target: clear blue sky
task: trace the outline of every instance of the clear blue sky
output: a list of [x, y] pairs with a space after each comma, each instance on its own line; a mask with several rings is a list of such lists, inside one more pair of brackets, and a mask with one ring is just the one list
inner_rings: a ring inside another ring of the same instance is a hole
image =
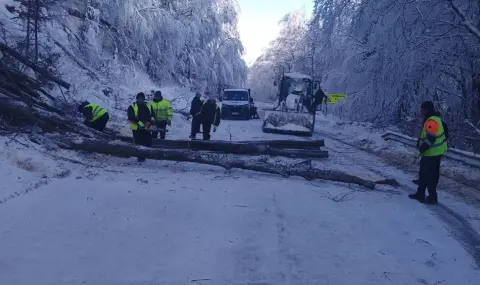
[[305, 9], [306, 15], [310, 15], [313, 8], [313, 0], [238, 0], [241, 9], [239, 17], [239, 30], [242, 41], [246, 50], [245, 61], [249, 64], [253, 63], [257, 57], [261, 55], [262, 49], [268, 46], [269, 42], [275, 38], [278, 32], [278, 21], [286, 14], [294, 10], [301, 10]]

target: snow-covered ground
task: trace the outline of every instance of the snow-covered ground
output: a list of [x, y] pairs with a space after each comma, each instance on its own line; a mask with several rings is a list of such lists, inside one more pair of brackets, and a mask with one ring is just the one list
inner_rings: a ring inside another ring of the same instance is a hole
[[[345, 122], [331, 115], [327, 116], [318, 115], [316, 125], [316, 136], [325, 138], [326, 148], [330, 152], [329, 168], [345, 169], [358, 175], [362, 175], [376, 179], [395, 178], [402, 186], [402, 190], [412, 192], [416, 191], [416, 185], [410, 181], [417, 177], [419, 161], [414, 159], [415, 150], [396, 142], [386, 142], [381, 136], [386, 131], [373, 128], [370, 124]], [[453, 161], [444, 160], [442, 163], [440, 183], [438, 189], [442, 209], [433, 208], [434, 215], [442, 216], [445, 221], [453, 216], [456, 224], [460, 224], [466, 231], [463, 235], [474, 236], [473, 247], [479, 259], [480, 243], [480, 195], [480, 170], [465, 166]]]
[[[374, 127], [369, 123], [347, 122], [331, 115], [325, 116], [320, 114], [317, 115], [316, 130], [317, 135], [335, 140], [336, 143], [342, 142], [349, 143], [345, 147], [350, 147], [354, 146], [381, 157], [388, 163], [412, 173], [413, 176], [418, 170], [418, 161], [415, 161], [414, 157], [416, 153], [414, 149], [397, 142], [391, 141], [385, 141], [381, 136], [388, 131], [394, 131], [399, 132], [399, 130], [394, 128], [379, 129]], [[480, 173], [479, 169], [465, 166], [460, 163], [445, 158], [442, 162], [442, 175], [461, 184], [479, 189], [480, 179]], [[480, 197], [476, 197], [474, 204], [480, 202]], [[457, 186], [456, 193], [459, 190]]]
[[[0, 284], [116, 284], [325, 284], [332, 285], [355, 284], [477, 284], [480, 279], [478, 234], [452, 219], [456, 216], [447, 212], [443, 206], [425, 206], [405, 198], [410, 187], [391, 188], [383, 185], [372, 191], [344, 184], [282, 177], [238, 170], [226, 171], [221, 168], [184, 163], [153, 161], [138, 165], [134, 158], [126, 159], [44, 148], [18, 137], [2, 137], [0, 152], [3, 162], [0, 168]], [[325, 168], [337, 168], [371, 178], [394, 177], [405, 186], [414, 175], [387, 164], [382, 158], [327, 138], [326, 142], [331, 158], [314, 163]], [[223, 121], [212, 139], [229, 140], [287, 138], [293, 137], [261, 133], [261, 120], [247, 121]], [[185, 138], [188, 134], [188, 123], [176, 115], [170, 137]], [[457, 199], [455, 204], [461, 217], [467, 210], [478, 218], [478, 210]], [[448, 200], [442, 195], [442, 203]]]

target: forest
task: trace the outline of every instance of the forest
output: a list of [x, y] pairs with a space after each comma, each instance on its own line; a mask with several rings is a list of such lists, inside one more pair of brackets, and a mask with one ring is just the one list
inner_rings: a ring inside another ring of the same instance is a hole
[[114, 0], [68, 0], [64, 1], [42, 0], [4, 0], [1, 8], [4, 13], [0, 20], [1, 41], [11, 47], [22, 52], [22, 54], [54, 72], [61, 73], [67, 72], [55, 69], [68, 58], [73, 61], [74, 69], [77, 73], [76, 67], [89, 75], [93, 81], [102, 78], [113, 82], [120, 73], [124, 77], [133, 77], [137, 70], [146, 73], [158, 87], [169, 83], [214, 89], [218, 86], [235, 86], [244, 82], [246, 78], [247, 68], [242, 58], [243, 48], [237, 28], [239, 4], [234, 0]]
[[475, 0], [316, 0], [311, 15], [296, 11], [287, 14], [279, 22], [280, 34], [250, 68], [249, 82], [253, 89], [267, 99], [274, 100], [276, 91], [272, 83], [281, 73], [293, 70], [313, 75], [317, 79], [326, 93], [345, 93], [348, 97], [347, 103], [330, 108], [335, 114], [350, 120], [372, 122], [380, 126], [395, 124], [411, 135], [415, 135], [419, 106], [424, 100], [433, 100], [452, 130], [453, 144], [462, 147], [480, 149], [480, 2]]

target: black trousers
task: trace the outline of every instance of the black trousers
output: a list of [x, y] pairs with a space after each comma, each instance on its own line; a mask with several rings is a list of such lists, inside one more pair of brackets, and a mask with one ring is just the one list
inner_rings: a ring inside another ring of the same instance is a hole
[[[151, 147], [152, 145], [152, 136], [150, 131], [142, 130], [132, 130], [135, 144], [147, 147]], [[146, 159], [143, 157], [138, 157], [139, 161], [142, 161]]]
[[213, 124], [207, 124], [205, 123], [201, 126], [203, 126], [203, 140], [210, 140], [210, 133], [212, 125]]
[[193, 137], [197, 136], [195, 135], [200, 132], [201, 120], [199, 117], [200, 116], [193, 116], [191, 126], [191, 136]]
[[110, 114], [106, 113], [96, 120], [92, 122], [85, 121], [84, 123], [85, 125], [98, 131], [103, 131], [105, 128], [109, 120], [109, 115]]
[[440, 175], [440, 167], [442, 155], [438, 156], [433, 156], [429, 157], [423, 156], [420, 161], [419, 180], [418, 186], [417, 193], [424, 196], [427, 188], [431, 199], [437, 199], [437, 186], [439, 181]]
[[[156, 127], [160, 129], [166, 129], [167, 125], [167, 121], [156, 121], [155, 124]], [[152, 138], [157, 138], [159, 133], [160, 133], [160, 137], [161, 139], [165, 139], [166, 135], [166, 132], [154, 132], [156, 131], [152, 132]]]

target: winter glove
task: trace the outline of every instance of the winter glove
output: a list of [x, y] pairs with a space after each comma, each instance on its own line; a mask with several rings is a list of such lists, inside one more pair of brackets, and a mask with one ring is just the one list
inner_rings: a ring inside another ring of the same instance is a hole
[[216, 132], [217, 128], [217, 127], [214, 126], [213, 131], [214, 132]]
[[145, 124], [141, 121], [139, 121], [138, 124], [138, 128], [140, 129], [144, 129], [145, 128]]
[[171, 121], [169, 121], [171, 120], [167, 121], [167, 125], [170, 126], [171, 126]]

